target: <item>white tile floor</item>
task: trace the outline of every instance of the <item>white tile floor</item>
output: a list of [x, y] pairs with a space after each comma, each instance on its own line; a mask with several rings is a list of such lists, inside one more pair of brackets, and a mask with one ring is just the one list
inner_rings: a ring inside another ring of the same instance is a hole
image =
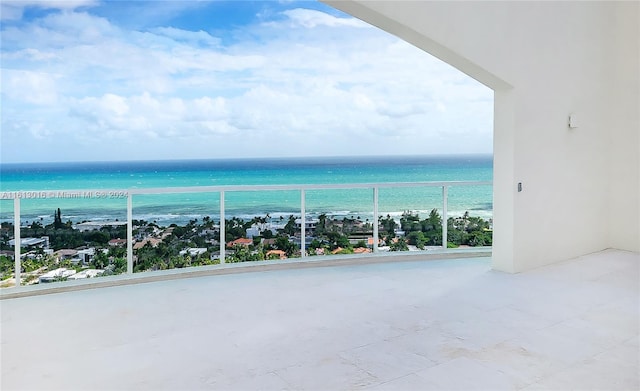
[[610, 250], [513, 276], [490, 270], [488, 258], [394, 263], [296, 269], [193, 278], [4, 300], [0, 302], [1, 318], [1, 389], [60, 389], [69, 390], [118, 389], [218, 389], [222, 390], [299, 389], [335, 390], [354, 389], [433, 390], [550, 390], [639, 390], [640, 255]]

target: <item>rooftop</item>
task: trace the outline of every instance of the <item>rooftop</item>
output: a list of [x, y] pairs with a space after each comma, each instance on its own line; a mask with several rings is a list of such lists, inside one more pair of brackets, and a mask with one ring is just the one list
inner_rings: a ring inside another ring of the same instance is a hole
[[489, 257], [440, 260], [370, 261], [342, 266], [316, 264], [282, 269], [188, 278], [1, 300], [2, 358], [0, 389], [259, 389], [526, 389], [639, 389], [639, 254], [608, 250], [519, 274], [491, 271]]

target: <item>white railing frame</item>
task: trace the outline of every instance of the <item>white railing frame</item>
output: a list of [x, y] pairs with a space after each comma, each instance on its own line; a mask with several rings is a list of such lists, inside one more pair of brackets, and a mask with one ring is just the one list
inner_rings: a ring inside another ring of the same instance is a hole
[[241, 185], [147, 188], [111, 189], [97, 189], [18, 191], [8, 191], [0, 192], [0, 200], [13, 199], [14, 203], [14, 239], [15, 243], [14, 258], [16, 287], [20, 286], [21, 270], [21, 238], [20, 234], [21, 218], [20, 203], [21, 199], [68, 198], [102, 198], [127, 197], [127, 274], [133, 274], [133, 195], [197, 193], [220, 193], [220, 264], [225, 263], [226, 248], [225, 205], [225, 192], [268, 191], [289, 191], [296, 190], [300, 191], [301, 239], [301, 256], [306, 257], [306, 190], [368, 189], [373, 189], [373, 251], [378, 253], [378, 219], [379, 189], [386, 188], [437, 187], [442, 188], [442, 205], [443, 209], [442, 222], [442, 248], [447, 250], [448, 191], [449, 187], [468, 186], [486, 186], [493, 185], [492, 181], [439, 181], [435, 182], [354, 183], [348, 184], [310, 184], [288, 185]]

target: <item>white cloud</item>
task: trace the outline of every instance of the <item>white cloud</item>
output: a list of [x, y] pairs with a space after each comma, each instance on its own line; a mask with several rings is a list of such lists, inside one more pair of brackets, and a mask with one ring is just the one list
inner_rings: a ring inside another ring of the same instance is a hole
[[28, 48], [23, 50], [19, 50], [16, 52], [7, 54], [2, 57], [6, 60], [16, 60], [39, 61], [47, 61], [51, 60], [56, 59], [57, 55], [51, 51], [46, 52], [36, 49]]
[[[319, 11], [299, 9], [284, 11], [281, 21], [244, 27], [230, 42], [201, 29], [190, 31], [169, 26], [142, 31], [129, 30], [87, 12], [64, 11], [2, 29], [3, 160], [22, 160], [20, 152], [36, 139], [92, 148], [90, 159], [126, 159], [137, 147], [149, 148], [153, 155], [146, 158], [211, 157], [212, 147], [220, 157], [261, 156], [271, 153], [287, 155], [473, 152], [491, 152], [492, 94], [487, 88], [410, 45], [352, 18], [336, 17]], [[43, 156], [42, 161], [59, 158]]]
[[218, 46], [220, 43], [220, 39], [213, 36], [206, 32], [201, 30], [195, 32], [169, 27], [161, 27], [150, 30], [154, 33], [158, 35], [167, 37], [176, 41], [189, 43], [209, 45], [210, 46]]
[[2, 69], [2, 82], [0, 86], [3, 95], [8, 97], [9, 99], [30, 104], [39, 105], [52, 105], [57, 103], [58, 98], [56, 82], [57, 76], [47, 73], [22, 70]]
[[298, 8], [296, 9], [288, 10], [283, 12], [283, 15], [287, 16], [292, 26], [301, 26], [307, 28], [314, 28], [320, 26], [337, 27], [341, 26], [361, 28], [370, 28], [370, 26], [360, 20], [353, 18], [346, 18], [336, 17], [316, 10]]
[[142, 94], [128, 97], [111, 94], [106, 94], [100, 97], [88, 97], [76, 101], [71, 104], [70, 115], [80, 121], [80, 128], [84, 129], [83, 134], [92, 133], [91, 137], [98, 140], [106, 136], [111, 137], [116, 134], [119, 138], [133, 142], [141, 132], [163, 137], [188, 136], [204, 134], [226, 133], [232, 131], [226, 122], [226, 101], [222, 98], [213, 99], [206, 97], [192, 99], [170, 98], [156, 98], [146, 92]]

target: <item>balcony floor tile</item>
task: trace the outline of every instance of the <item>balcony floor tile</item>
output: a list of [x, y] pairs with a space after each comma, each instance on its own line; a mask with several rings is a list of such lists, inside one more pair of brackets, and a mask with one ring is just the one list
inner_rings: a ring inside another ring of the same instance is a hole
[[192, 278], [1, 300], [1, 389], [129, 390], [142, 389], [194, 390], [199, 389], [243, 390], [358, 389], [408, 390], [477, 389], [486, 390], [593, 389], [622, 390], [639, 389], [640, 256], [636, 253], [609, 250], [515, 275], [491, 271], [488, 258], [395, 262], [323, 267], [309, 267]]

